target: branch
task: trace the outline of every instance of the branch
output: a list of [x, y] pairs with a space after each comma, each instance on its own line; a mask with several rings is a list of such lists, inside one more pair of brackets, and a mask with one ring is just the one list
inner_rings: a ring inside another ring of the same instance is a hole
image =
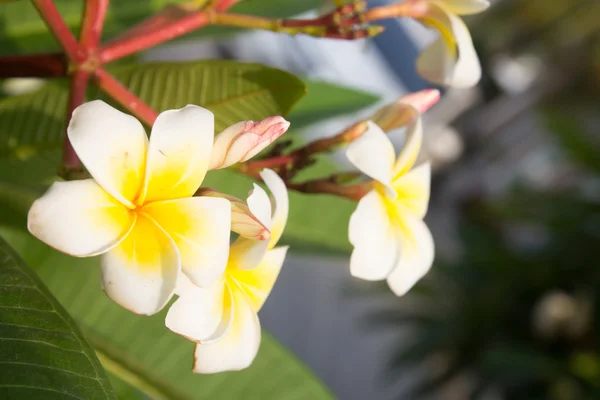
[[[89, 71], [77, 70], [72, 75], [67, 108], [67, 112], [66, 119], [68, 124], [72, 116], [74, 110], [85, 101], [85, 95], [90, 76]], [[81, 164], [79, 159], [70, 142], [65, 129], [65, 134], [63, 152], [63, 158], [59, 173], [62, 176], [66, 179], [70, 179], [74, 173], [81, 172]]]
[[95, 73], [95, 80], [97, 85], [115, 101], [120, 104], [126, 109], [145, 123], [151, 127], [159, 114], [131, 92], [115, 78], [109, 73], [100, 67]]
[[356, 178], [357, 174], [339, 174], [337, 175], [333, 175], [327, 178], [313, 180], [298, 184], [289, 182], [286, 182], [286, 186], [290, 189], [304, 193], [319, 194], [328, 194], [346, 198], [356, 201], [360, 200], [363, 197], [374, 188], [372, 182], [361, 183], [350, 185], [340, 185], [338, 181], [343, 181], [348, 179], [352, 175]]
[[89, 51], [97, 48], [99, 43], [105, 19], [106, 13], [110, 0], [86, 0], [82, 26], [80, 34], [80, 44]]
[[83, 62], [86, 58], [85, 52], [76, 40], [69, 28], [68, 28], [60, 14], [51, 0], [31, 0], [47, 26], [71, 60], [78, 62]]
[[126, 31], [125, 38], [109, 44], [100, 50], [100, 59], [102, 63], [107, 63], [149, 48], [170, 40], [181, 36], [201, 27], [208, 25], [210, 21], [212, 10], [204, 11], [194, 13], [154, 30], [133, 36], [128, 36]]
[[0, 78], [21, 77], [63, 77], [67, 75], [68, 67], [68, 63], [63, 53], [50, 53], [48, 54], [20, 55], [16, 56], [0, 57]]

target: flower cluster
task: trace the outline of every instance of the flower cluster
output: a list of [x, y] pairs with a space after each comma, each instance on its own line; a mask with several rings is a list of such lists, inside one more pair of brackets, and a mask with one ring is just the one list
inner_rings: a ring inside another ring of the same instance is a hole
[[[403, 295], [422, 277], [427, 273], [433, 261], [434, 253], [433, 237], [422, 220], [428, 208], [430, 189], [430, 165], [426, 162], [413, 169], [422, 144], [422, 127], [419, 111], [410, 104], [399, 102], [394, 107], [404, 109], [404, 114], [398, 110], [398, 115], [407, 115], [406, 142], [403, 149], [396, 158], [393, 145], [383, 130], [374, 121], [369, 121], [367, 131], [360, 137], [349, 145], [346, 152], [348, 158], [360, 171], [374, 180], [373, 189], [360, 200], [357, 208], [350, 219], [349, 230], [349, 239], [354, 248], [351, 258], [350, 266], [352, 275], [367, 280], [377, 280], [386, 279], [392, 291], [398, 295]], [[384, 122], [385, 112], [376, 115]]]
[[[78, 257], [100, 256], [101, 280], [106, 294], [117, 303], [135, 313], [150, 315], [160, 311], [176, 293], [179, 297], [167, 315], [166, 325], [174, 331], [197, 342], [195, 372], [215, 372], [245, 368], [252, 362], [260, 344], [260, 327], [256, 313], [267, 297], [279, 273], [287, 248], [274, 246], [283, 232], [287, 217], [287, 193], [285, 185], [275, 173], [266, 169], [261, 175], [277, 199], [273, 209], [265, 192], [257, 185], [245, 205], [239, 200], [213, 192], [195, 196], [210, 166], [216, 168], [246, 160], [286, 131], [289, 123], [279, 116], [257, 123], [246, 121], [232, 126], [214, 140], [214, 116], [209, 110], [193, 105], [161, 113], [153, 126], [149, 141], [140, 122], [101, 101], [92, 101], [79, 107], [74, 111], [68, 130], [69, 139], [92, 179], [54, 183], [44, 196], [34, 202], [28, 214], [28, 230], [39, 239], [60, 251]], [[240, 232], [240, 237], [230, 246], [230, 229]]]

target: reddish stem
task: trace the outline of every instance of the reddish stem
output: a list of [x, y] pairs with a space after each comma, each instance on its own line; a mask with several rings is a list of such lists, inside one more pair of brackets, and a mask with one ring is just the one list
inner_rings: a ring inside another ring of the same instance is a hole
[[88, 51], [96, 49], [99, 43], [107, 10], [110, 0], [86, 0], [82, 27], [80, 34], [80, 44]]
[[95, 73], [95, 78], [96, 84], [114, 100], [120, 104], [134, 115], [151, 127], [159, 114], [131, 92], [115, 78], [109, 73], [100, 67]]
[[115, 43], [130, 38], [148, 34], [185, 17], [196, 11], [196, 9], [191, 9], [186, 2], [186, 4], [168, 5], [158, 13], [146, 19], [124, 32], [120, 34], [108, 43]]
[[84, 61], [86, 58], [86, 53], [81, 47], [64, 21], [60, 14], [51, 0], [32, 0], [39, 13], [48, 27], [68, 56], [72, 60], [79, 63]]
[[255, 161], [245, 163], [240, 165], [240, 169], [243, 171], [260, 170], [264, 168], [270, 168], [277, 167], [294, 163], [297, 159], [297, 157], [293, 155], [283, 155], [281, 156], [273, 157]]
[[356, 201], [360, 200], [363, 197], [372, 189], [372, 183], [370, 182], [356, 184], [344, 186], [331, 181], [328, 177], [323, 179], [313, 180], [298, 184], [289, 182], [285, 182], [287, 187], [290, 189], [304, 193], [319, 194], [328, 194], [346, 198]]
[[[90, 72], [82, 70], [77, 70], [72, 75], [68, 101], [66, 119], [68, 124], [72, 116], [73, 111], [80, 105], [84, 103], [86, 90], [90, 77]], [[81, 169], [81, 163], [71, 144], [67, 135], [65, 135], [62, 166], [67, 175], [74, 171], [77, 171]]]
[[149, 48], [183, 35], [208, 24], [210, 20], [209, 12], [201, 11], [190, 15], [153, 31], [130, 37], [112, 43], [104, 47], [100, 51], [100, 59], [102, 63], [107, 63]]
[[68, 65], [67, 61], [63, 53], [52, 53], [48, 54], [40, 54], [0, 57], [0, 78], [19, 77], [63, 77], [67, 75]]

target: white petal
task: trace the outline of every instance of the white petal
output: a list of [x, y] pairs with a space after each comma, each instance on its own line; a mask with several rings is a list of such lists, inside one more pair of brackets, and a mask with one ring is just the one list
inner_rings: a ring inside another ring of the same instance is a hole
[[349, 231], [349, 239], [354, 248], [350, 262], [351, 274], [358, 278], [369, 280], [381, 280], [387, 277], [396, 262], [399, 251], [399, 240], [395, 226], [391, 222], [386, 208], [385, 199], [376, 191], [371, 191], [359, 201], [357, 208], [350, 218]]
[[395, 205], [399, 203], [403, 207], [409, 208], [414, 214], [420, 218], [424, 217], [427, 211], [430, 194], [431, 170], [429, 163], [424, 163], [401, 176], [391, 184], [398, 195], [394, 201]]
[[434, 257], [434, 244], [432, 236], [429, 230], [423, 221], [419, 218], [413, 215], [409, 210], [399, 215], [400, 225], [402, 254], [392, 272], [387, 279], [389, 286], [396, 295], [401, 296], [407, 293], [429, 270], [432, 264]]
[[201, 188], [196, 192], [196, 196], [201, 196], [225, 198], [230, 201], [232, 210], [231, 211], [231, 230], [239, 234], [240, 236], [255, 240], [266, 240], [270, 238], [270, 232], [268, 228], [262, 224], [254, 214], [250, 210], [247, 203], [233, 196], [225, 194], [209, 188]]
[[287, 246], [281, 246], [268, 251], [264, 256], [260, 263], [256, 268], [247, 270], [236, 269], [228, 270], [229, 276], [236, 281], [239, 287], [243, 289], [247, 297], [251, 302], [256, 312], [260, 310], [270, 293], [275, 283], [283, 265], [288, 248]]
[[205, 374], [216, 373], [226, 371], [235, 371], [247, 368], [257, 355], [261, 338], [261, 330], [258, 317], [246, 295], [237, 287], [228, 286], [232, 293], [232, 316], [231, 323], [227, 331], [219, 340], [204, 344], [197, 344], [195, 350], [193, 372]]
[[389, 186], [392, 179], [392, 174], [395, 157], [393, 145], [385, 133], [372, 121], [368, 121], [368, 127], [366, 132], [347, 146], [346, 154], [351, 163], [355, 165], [361, 172], [383, 184], [386, 188], [389, 195], [394, 197], [394, 193]]
[[266, 227], [270, 230], [272, 223], [272, 207], [270, 202], [269, 197], [263, 189], [259, 185], [254, 184], [254, 188], [251, 193], [247, 200], [247, 202], [250, 212]]
[[153, 220], [143, 213], [139, 213], [133, 229], [120, 244], [101, 256], [101, 276], [104, 290], [111, 299], [125, 308], [135, 313], [150, 315], [160, 311], [167, 303], [173, 295], [181, 268], [179, 252], [171, 239]]
[[75, 256], [81, 257], [97, 255], [109, 250], [120, 242], [132, 228], [136, 217], [135, 213], [124, 206], [105, 191], [92, 179], [78, 181], [54, 183], [44, 195], [33, 203], [28, 215], [28, 229], [36, 237], [50, 246], [62, 252]]
[[287, 188], [284, 182], [273, 170], [265, 169], [259, 174], [267, 186], [272, 195], [272, 205], [273, 213], [271, 229], [271, 238], [269, 244], [269, 249], [272, 249], [277, 243], [281, 237], [285, 228], [289, 212], [289, 201]]
[[225, 269], [229, 252], [231, 217], [231, 203], [224, 198], [210, 197], [189, 197], [184, 199], [162, 201], [150, 203], [142, 207], [141, 211], [147, 214], [162, 227], [172, 239], [176, 245], [181, 256], [182, 270], [191, 280], [195, 284], [202, 287], [207, 287], [211, 285], [221, 276]]
[[144, 179], [144, 170], [148, 140], [143, 127], [139, 121], [133, 117], [119, 111], [100, 100], [96, 100], [81, 105], [74, 110], [67, 131], [69, 139], [78, 156], [93, 178], [109, 193], [128, 207], [133, 208], [133, 203], [141, 191]]
[[230, 256], [228, 262], [228, 269], [253, 269], [261, 262], [268, 250], [269, 240], [265, 240], [259, 241], [240, 237], [231, 245], [230, 252]]
[[420, 116], [417, 110], [412, 107], [410, 107], [413, 116], [406, 132], [406, 141], [403, 148], [394, 164], [393, 171], [393, 180], [396, 180], [411, 169], [415, 163], [419, 155], [423, 140], [422, 124]]
[[444, 5], [450, 11], [456, 14], [460, 15], [464, 15], [480, 13], [488, 8], [490, 4], [488, 0], [436, 0]]
[[200, 288], [194, 285], [181, 273], [178, 284], [178, 293], [182, 286], [189, 287], [170, 307], [166, 317], [165, 324], [168, 329], [193, 341], [200, 342], [207, 342], [217, 340], [226, 332], [230, 324], [231, 313], [230, 307], [226, 308], [226, 304], [231, 302], [231, 298], [226, 300], [225, 296], [231, 297], [230, 291], [225, 289], [224, 281], [216, 283], [208, 288]]
[[462, 20], [439, 5], [431, 3], [429, 16], [422, 19], [422, 23], [436, 28], [440, 33], [440, 37], [421, 53], [417, 61], [417, 70], [425, 78], [435, 83], [460, 88], [472, 87], [478, 83], [481, 77], [481, 67], [468, 29]]
[[154, 124], [151, 134], [146, 167], [146, 177], [144, 194], [136, 203], [141, 205], [143, 201], [147, 202], [188, 197], [192, 196], [202, 182], [206, 173], [210, 159], [214, 135], [214, 114], [208, 110], [197, 106], [189, 105], [181, 109], [165, 111], [159, 115]]

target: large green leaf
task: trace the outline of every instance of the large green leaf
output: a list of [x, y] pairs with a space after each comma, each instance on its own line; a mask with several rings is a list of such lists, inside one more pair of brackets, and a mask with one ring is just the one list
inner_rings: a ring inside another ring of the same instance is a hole
[[[4, 230], [4, 234], [36, 271], [57, 298], [82, 326], [92, 344], [97, 347], [108, 371], [130, 385], [137, 382], [136, 386], [152, 398], [179, 399], [301, 399], [330, 399], [331, 395], [289, 352], [284, 349], [269, 335], [264, 333], [259, 355], [251, 367], [244, 371], [211, 375], [196, 375], [191, 372], [193, 343], [169, 331], [164, 325], [164, 312], [152, 317], [134, 315], [109, 300], [100, 289], [98, 265], [98, 259], [75, 259], [56, 252], [32, 238], [25, 232]], [[149, 371], [149, 378], [144, 371]]]
[[[56, 41], [49, 33], [45, 25], [29, 0], [0, 5], [0, 55], [19, 53], [56, 51], [60, 49]], [[189, 0], [153, 0], [151, 1], [113, 1], [109, 7], [105, 24], [103, 38], [110, 38], [115, 36], [162, 9], [165, 5], [189, 2]], [[272, 17], [288, 17], [312, 9], [320, 4], [322, 0], [246, 0], [235, 6], [232, 11], [243, 13]], [[74, 32], [78, 32], [80, 26], [84, 0], [55, 0], [54, 2], [68, 25]], [[217, 29], [211, 27], [200, 30], [195, 33], [204, 35], [220, 33], [232, 32], [232, 29], [218, 27]]]
[[[93, 350], [88, 344], [74, 321], [41, 282], [4, 240], [0, 238], [0, 399], [64, 399], [68, 398], [91, 399], [117, 399]], [[60, 265], [52, 265], [51, 268], [60, 268]]]
[[[158, 111], [182, 107], [188, 104], [202, 105], [215, 113], [215, 128], [217, 132], [241, 120], [259, 120], [272, 115], [285, 115], [306, 92], [303, 82], [287, 72], [255, 64], [216, 60], [182, 63], [151, 63], [112, 68], [111, 72], [143, 100]], [[66, 82], [59, 81], [49, 83], [37, 92], [0, 101], [0, 156], [10, 156], [23, 159], [41, 151], [59, 149], [62, 145], [67, 94]], [[89, 99], [101, 98], [110, 100], [96, 89], [91, 91]]]
[[293, 109], [289, 116], [293, 129], [298, 129], [307, 125], [313, 124], [322, 120], [334, 117], [339, 115], [352, 113], [373, 104], [379, 100], [379, 97], [373, 94], [362, 91], [319, 81], [307, 81], [308, 95], [301, 99]]

